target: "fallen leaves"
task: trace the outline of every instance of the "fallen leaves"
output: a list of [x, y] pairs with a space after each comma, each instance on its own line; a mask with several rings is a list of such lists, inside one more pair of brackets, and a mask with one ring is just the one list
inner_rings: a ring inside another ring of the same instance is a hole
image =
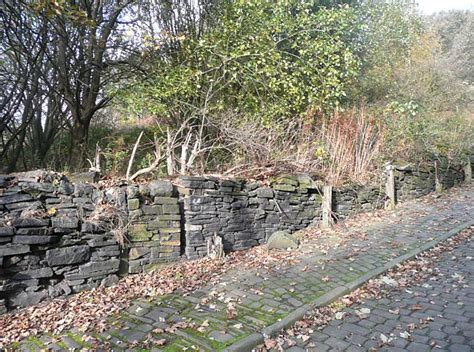
[[[190, 261], [184, 261], [167, 266], [156, 272], [129, 276], [121, 280], [114, 286], [107, 288], [100, 287], [94, 290], [81, 292], [66, 298], [59, 298], [33, 306], [17, 310], [0, 316], [0, 349], [7, 345], [40, 333], [60, 334], [75, 327], [81, 327], [85, 331], [105, 332], [110, 326], [109, 317], [120, 312], [129, 307], [133, 300], [143, 298], [147, 299], [171, 293], [178, 290], [183, 294], [188, 294], [200, 288], [205, 284], [216, 284], [223, 274], [234, 269], [272, 267], [276, 265], [294, 265], [297, 261], [292, 253], [281, 251], [268, 252], [265, 246], [260, 246], [244, 251], [233, 252], [223, 261], [206, 258]], [[210, 301], [210, 297], [205, 297], [197, 307], [199, 309]], [[216, 305], [210, 304], [209, 309], [215, 309]]]
[[[450, 251], [459, 244], [473, 235], [473, 228], [466, 230], [426, 252], [422, 253], [415, 259], [402, 263], [397, 267], [389, 271], [379, 279], [370, 280], [363, 286], [347, 295], [340, 298], [330, 306], [318, 307], [307, 314], [303, 319], [298, 321], [290, 328], [280, 331], [279, 335], [272, 339], [267, 339], [265, 344], [260, 346], [256, 351], [266, 351], [273, 350], [282, 351], [292, 346], [287, 342], [294, 337], [308, 341], [307, 337], [316, 329], [321, 330], [333, 319], [341, 320], [352, 314], [341, 309], [349, 307], [356, 303], [360, 303], [362, 299], [377, 299], [390, 294], [395, 290], [400, 290], [416, 295], [412, 290], [407, 289], [408, 286], [421, 282], [439, 274], [434, 265], [443, 253]], [[406, 330], [402, 330], [399, 334], [400, 337], [409, 341], [413, 340], [411, 333], [417, 328], [423, 328], [435, 319], [429, 316], [423, 319], [419, 319], [419, 324], [411, 323], [406, 326]], [[395, 338], [393, 334], [389, 336], [380, 334], [376, 348], [370, 349], [375, 351], [384, 346], [389, 346]], [[353, 311], [361, 320], [367, 318], [372, 313], [369, 307], [361, 307]], [[415, 304], [410, 307], [410, 311], [419, 311], [423, 309], [421, 305]], [[391, 314], [400, 315], [400, 307], [388, 310]], [[305, 348], [318, 347], [315, 343], [309, 342]], [[459, 274], [453, 277], [456, 280], [460, 280]], [[436, 342], [431, 347], [437, 347]], [[390, 289], [386, 290], [388, 285]]]
[[405, 331], [401, 332], [400, 333], [399, 335], [401, 335], [399, 336], [405, 339], [410, 340], [411, 338], [411, 334], [409, 332]]
[[381, 344], [380, 342], [380, 347], [384, 346], [385, 345], [389, 345], [393, 339], [388, 337], [382, 333], [380, 335]]
[[226, 312], [226, 316], [228, 320], [232, 320], [233, 319], [237, 316], [237, 312], [234, 305], [230, 302], [229, 302], [227, 306]]
[[369, 315], [371, 312], [372, 311], [368, 308], [362, 308], [358, 310], [355, 310], [356, 315], [361, 319], [366, 319]]
[[412, 311], [416, 311], [424, 309], [422, 308], [424, 307], [418, 304], [413, 304], [415, 305], [410, 306], [410, 310]]

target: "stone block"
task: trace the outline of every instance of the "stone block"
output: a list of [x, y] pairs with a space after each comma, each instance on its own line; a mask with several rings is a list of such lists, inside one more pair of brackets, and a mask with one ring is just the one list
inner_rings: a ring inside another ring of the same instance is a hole
[[68, 280], [76, 280], [88, 278], [101, 277], [110, 274], [118, 272], [119, 268], [120, 260], [115, 258], [105, 261], [95, 262], [91, 262], [84, 264], [80, 266], [77, 272], [71, 273], [66, 273], [64, 277]]
[[127, 192], [127, 196], [129, 199], [134, 198], [138, 198], [139, 194], [139, 187], [134, 185], [130, 185], [132, 186], [127, 186], [126, 190]]
[[139, 209], [140, 205], [140, 200], [137, 198], [130, 199], [129, 197], [128, 202], [128, 210], [135, 210]]
[[14, 296], [8, 298], [10, 306], [17, 307], [24, 307], [37, 304], [48, 296], [48, 292], [45, 290], [41, 290], [43, 291], [33, 292], [22, 292]]
[[204, 242], [204, 238], [201, 232], [194, 231], [190, 231], [186, 233], [186, 241], [187, 245], [202, 245]]
[[81, 228], [81, 232], [86, 233], [101, 233], [105, 232], [105, 229], [103, 225], [99, 223], [93, 222], [89, 222], [85, 221], [87, 222], [82, 222]]
[[171, 182], [169, 181], [161, 180], [157, 180], [149, 183], [148, 186], [150, 190], [150, 196], [155, 197], [162, 197], [160, 196], [168, 197], [172, 195], [173, 193], [173, 186]]
[[172, 234], [162, 234], [156, 235], [153, 237], [160, 241], [181, 240], [181, 233], [176, 233]]
[[0, 205], [4, 205], [7, 204], [24, 202], [32, 200], [33, 198], [32, 196], [28, 194], [18, 193], [19, 194], [4, 195], [0, 195]]
[[75, 246], [62, 248], [51, 249], [46, 252], [46, 258], [47, 264], [51, 266], [68, 265], [80, 263], [87, 261], [90, 257], [90, 247], [86, 245]]
[[51, 219], [52, 225], [55, 228], [67, 228], [74, 229], [78, 228], [79, 224], [79, 219], [74, 217], [54, 217]]
[[180, 221], [181, 219], [181, 215], [177, 214], [164, 214], [159, 216], [159, 220], [160, 220], [167, 221], [165, 220], [172, 221]]
[[52, 233], [52, 229], [50, 228], [45, 227], [41, 227], [39, 228], [20, 228], [16, 230], [16, 234], [19, 235], [36, 235], [40, 236], [45, 235], [49, 235]]
[[[161, 245], [163, 246], [170, 247], [180, 247], [181, 243], [179, 240], [174, 240], [176, 241], [161, 241]], [[162, 248], [163, 247], [160, 247], [160, 252]]]
[[36, 287], [40, 284], [38, 279], [27, 279], [29, 280], [14, 281], [10, 280], [3, 282], [0, 279], [0, 291], [3, 292], [8, 292], [22, 290], [26, 290], [27, 288], [31, 288]]
[[277, 231], [272, 234], [269, 238], [267, 242], [269, 250], [270, 249], [279, 249], [298, 248], [299, 243], [297, 239], [296, 239], [287, 232], [285, 231]]
[[33, 245], [48, 244], [57, 242], [60, 238], [58, 236], [48, 235], [15, 235], [13, 238], [12, 243], [19, 244], [28, 244]]
[[27, 202], [22, 202], [6, 204], [5, 206], [8, 210], [9, 211], [22, 211], [27, 209], [30, 210], [42, 210], [43, 204], [39, 201], [31, 201]]
[[169, 197], [155, 197], [154, 199], [154, 203], [157, 204], [162, 204], [160, 205], [167, 204], [178, 204], [178, 200], [177, 198]]
[[113, 245], [117, 243], [115, 239], [114, 239], [111, 234], [110, 237], [104, 236], [96, 236], [96, 238], [93, 238], [87, 241], [88, 246], [95, 248], [100, 247], [109, 246]]
[[69, 295], [72, 291], [65, 281], [61, 281], [61, 282], [53, 286], [49, 286], [48, 288], [48, 292], [49, 296], [53, 298], [58, 296], [65, 295]]
[[163, 214], [179, 214], [179, 206], [176, 204], [165, 204], [161, 207], [163, 207]]
[[272, 198], [274, 197], [274, 193], [272, 189], [268, 187], [261, 187], [256, 190], [257, 197], [262, 198]]
[[179, 228], [159, 228], [158, 230], [160, 234], [168, 234], [181, 233], [181, 229]]
[[58, 188], [59, 193], [63, 194], [68, 195], [72, 194], [74, 191], [74, 187], [67, 179], [63, 178], [60, 182]]
[[147, 247], [133, 247], [135, 248], [131, 248], [129, 252], [129, 260], [135, 260], [151, 254], [151, 249]]
[[27, 253], [31, 250], [30, 249], [29, 245], [21, 244], [8, 244], [0, 246], [0, 257], [6, 256], [10, 256]]
[[22, 271], [15, 274], [12, 279], [17, 281], [22, 280], [37, 279], [44, 278], [48, 278], [53, 276], [53, 272], [51, 268], [47, 267], [43, 268], [35, 269], [33, 269]]
[[128, 227], [127, 236], [129, 240], [133, 242], [140, 241], [146, 241], [150, 239], [153, 235], [153, 233], [152, 232], [147, 230], [147, 224], [143, 223], [138, 223], [140, 224], [133, 224]]
[[185, 226], [185, 230], [188, 231], [201, 231], [203, 229], [203, 225], [197, 225], [186, 223]]
[[0, 237], [5, 236], [12, 236], [14, 234], [14, 230], [13, 227], [7, 226], [3, 226], [5, 227], [0, 227]]
[[29, 218], [19, 217], [21, 218], [16, 218], [13, 222], [13, 226], [18, 227], [36, 227], [49, 226], [50, 221], [48, 220], [50, 219], [35, 218], [27, 217]]
[[144, 205], [146, 206], [142, 206], [142, 208], [143, 214], [148, 215], [160, 215], [163, 213], [162, 206], [160, 205]]
[[73, 204], [82, 206], [87, 205], [92, 205], [92, 201], [91, 198], [87, 197], [75, 197], [77, 198], [73, 198]]

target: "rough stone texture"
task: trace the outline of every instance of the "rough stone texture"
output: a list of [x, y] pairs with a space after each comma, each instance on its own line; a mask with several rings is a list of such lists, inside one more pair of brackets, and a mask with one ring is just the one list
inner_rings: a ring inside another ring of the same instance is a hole
[[153, 269], [157, 264], [174, 260], [180, 257], [181, 251], [181, 213], [178, 203], [178, 197], [173, 197], [174, 188], [171, 182], [158, 180], [145, 185], [127, 187], [127, 204], [129, 212], [129, 224], [127, 235], [128, 241], [126, 250], [127, 254], [124, 267], [127, 273], [137, 273]]
[[[158, 180], [142, 185], [124, 185], [104, 189], [92, 183], [91, 175], [81, 175], [76, 183], [72, 183], [60, 173], [40, 171], [0, 176], [0, 312], [8, 308], [36, 303], [40, 300], [113, 283], [119, 274], [130, 274], [152, 269], [161, 263], [176, 260], [184, 253], [189, 258], [207, 255], [207, 240], [215, 234], [222, 236], [225, 251], [245, 249], [266, 242], [271, 234], [277, 231], [295, 232], [319, 221], [321, 214], [321, 185], [306, 175], [283, 175], [272, 178], [268, 185], [240, 180], [226, 180], [213, 177], [181, 177], [177, 188], [170, 181]], [[383, 207], [385, 200], [382, 178], [376, 187], [349, 187], [333, 190], [333, 212], [337, 218], [343, 218], [358, 212]], [[400, 165], [396, 168], [397, 197], [402, 201], [432, 192], [435, 186], [434, 166], [416, 168]], [[440, 162], [438, 168], [438, 180], [446, 189], [462, 181], [463, 175], [458, 165]], [[114, 217], [107, 211], [90, 219], [92, 214], [103, 209], [103, 204], [114, 207]], [[124, 248], [120, 248], [115, 239], [123, 237]], [[121, 228], [119, 224], [130, 224], [129, 228]]]
[[46, 257], [47, 264], [51, 266], [68, 265], [80, 263], [85, 261], [90, 258], [90, 247], [86, 245], [81, 245], [75, 246], [53, 249], [46, 251]]
[[[219, 351], [252, 335], [294, 313], [296, 309], [362, 278], [373, 270], [383, 268], [391, 261], [442, 237], [449, 231], [472, 219], [474, 212], [474, 184], [437, 197], [427, 197], [420, 201], [410, 201], [379, 217], [364, 217], [335, 233], [325, 233], [320, 236], [306, 236], [305, 247], [289, 252], [288, 257], [292, 260], [275, 260], [259, 266], [242, 264], [215, 278], [212, 282], [185, 295], [180, 290], [157, 297], [131, 301], [128, 309], [109, 317], [108, 328], [93, 341], [87, 341], [83, 336], [91, 336], [74, 329], [50, 336], [45, 334], [22, 342], [21, 347], [26, 350], [29, 346], [47, 350], [52, 349], [59, 339], [74, 333], [77, 340], [84, 341], [83, 349], [124, 351], [153, 350], [180, 351], [184, 350]], [[434, 269], [431, 273], [436, 280], [429, 280], [418, 286], [401, 288], [394, 296], [393, 300], [382, 299], [378, 301], [362, 298], [362, 304], [351, 307], [342, 320], [336, 320], [321, 330], [314, 328], [308, 340], [296, 337], [292, 338], [298, 345], [289, 351], [368, 351], [379, 342], [381, 332], [393, 339], [393, 345], [381, 347], [380, 351], [468, 350], [473, 344], [474, 298], [472, 285], [474, 240], [470, 239], [453, 251], [448, 251], [442, 260], [441, 271]], [[152, 331], [155, 339], [166, 339], [166, 345], [158, 347], [149, 345], [149, 333], [157, 327], [161, 331]], [[411, 324], [415, 325], [412, 343], [400, 337], [399, 333], [409, 329]], [[354, 310], [369, 306], [372, 312], [364, 319], [360, 319]], [[229, 302], [234, 303], [236, 315], [233, 319], [227, 319], [226, 312]], [[174, 329], [173, 325], [180, 321], [195, 325], [194, 329]], [[328, 246], [335, 236], [338, 245]], [[248, 347], [236, 351], [250, 351], [254, 346]], [[399, 315], [388, 312], [400, 308]], [[415, 304], [421, 305], [421, 309], [410, 309]], [[430, 345], [433, 340], [440, 348]], [[421, 323], [420, 319], [426, 320], [426, 324]], [[196, 327], [204, 328], [197, 332]], [[328, 248], [323, 254], [322, 248]]]
[[186, 244], [185, 251], [188, 258], [193, 258], [206, 255], [207, 251], [207, 240], [215, 234], [223, 238], [224, 249], [228, 251], [245, 249], [265, 242], [272, 233], [279, 230], [294, 232], [304, 228], [320, 217], [321, 196], [317, 185], [307, 176], [299, 175], [297, 176], [283, 176], [273, 179], [269, 187], [261, 186], [257, 183], [240, 180], [222, 180], [211, 177], [180, 177], [180, 183], [183, 189], [189, 189], [183, 196], [183, 201], [186, 237]]
[[267, 243], [269, 249], [285, 249], [292, 248], [290, 249], [298, 248], [299, 243], [297, 239], [296, 239], [287, 232], [285, 231], [277, 231], [270, 236]]
[[[72, 184], [62, 174], [36, 171], [8, 176], [0, 176], [0, 312], [8, 309], [35, 304], [45, 299], [98, 286], [103, 282], [113, 282], [119, 270], [120, 252], [107, 220], [90, 223], [84, 220], [96, 209], [96, 203], [114, 204], [118, 212], [124, 212], [123, 201], [120, 201], [125, 192], [119, 188], [100, 190], [95, 185], [78, 183]], [[67, 280], [75, 275], [78, 280]]]

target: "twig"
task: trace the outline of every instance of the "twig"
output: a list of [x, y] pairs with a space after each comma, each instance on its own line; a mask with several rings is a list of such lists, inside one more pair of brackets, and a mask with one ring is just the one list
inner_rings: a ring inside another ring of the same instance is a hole
[[[143, 131], [142, 131], [137, 139], [137, 140], [132, 151], [132, 152], [128, 165], [126, 175], [126, 179], [130, 181], [130, 174], [132, 167], [135, 156], [137, 150], [141, 139], [144, 133]], [[131, 179], [132, 181], [133, 179], [133, 178]]]

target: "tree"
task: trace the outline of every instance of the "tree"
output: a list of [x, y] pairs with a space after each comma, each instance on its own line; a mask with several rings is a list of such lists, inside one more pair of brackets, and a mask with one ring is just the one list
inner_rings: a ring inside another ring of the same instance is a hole
[[[80, 169], [83, 164], [91, 122], [96, 112], [105, 107], [111, 101], [111, 96], [105, 88], [112, 83], [117, 83], [123, 76], [123, 68], [133, 56], [133, 48], [130, 44], [130, 40], [124, 36], [124, 21], [134, 22], [133, 14], [124, 14], [134, 0], [65, 0], [61, 1], [45, 0], [38, 1], [22, 0], [18, 1], [6, 0], [2, 10], [4, 20], [4, 31], [9, 39], [5, 45], [6, 52], [22, 53], [21, 61], [16, 57], [16, 63], [22, 62], [27, 65], [18, 69], [14, 76], [21, 77], [30, 71], [29, 66], [38, 61], [42, 66], [36, 67], [35, 76], [26, 75], [29, 87], [41, 77], [44, 86], [41, 92], [55, 97], [47, 103], [40, 98], [41, 94], [37, 89], [31, 92], [31, 98], [36, 100], [43, 110], [57, 113], [62, 116], [67, 113], [70, 135], [70, 164], [73, 169]], [[40, 132], [39, 127], [52, 126], [44, 121], [39, 115], [33, 115], [37, 117], [32, 136]], [[30, 46], [22, 45], [23, 38], [30, 39]], [[23, 119], [26, 127], [34, 118]], [[47, 132], [48, 139], [55, 134]], [[32, 146], [38, 149], [39, 145], [35, 142]], [[28, 105], [21, 109], [26, 113]], [[33, 55], [37, 50], [41, 55]]]
[[125, 94], [125, 102], [131, 109], [144, 110], [168, 120], [169, 124], [174, 127], [191, 117], [200, 118], [229, 109], [235, 109], [250, 116], [262, 118], [267, 124], [280, 118], [294, 116], [304, 112], [310, 104], [320, 111], [336, 106], [344, 97], [347, 86], [356, 73], [358, 64], [351, 50], [349, 41], [354, 23], [353, 11], [350, 7], [320, 8], [313, 10], [314, 1], [277, 1], [273, 2], [254, 0], [250, 1], [235, 1], [220, 7], [220, 16], [206, 32], [197, 38], [187, 33], [176, 34], [173, 39], [179, 42], [179, 48], [171, 51], [160, 46], [154, 53], [154, 60], [147, 73], [147, 78], [139, 77], [132, 89]]
[[0, 21], [2, 37], [1, 54], [2, 63], [0, 67], [2, 88], [1, 96], [2, 113], [0, 123], [0, 132], [2, 132], [2, 149], [0, 153], [1, 159], [6, 160], [7, 167], [6, 171], [11, 171], [15, 169], [20, 155], [24, 150], [30, 124], [36, 119], [42, 120], [43, 107], [52, 95], [44, 91], [45, 79], [44, 75], [47, 70], [46, 48], [48, 44], [47, 24], [45, 20], [37, 20], [23, 13], [20, 8], [10, 3], [5, 2], [0, 13]]
[[46, 9], [50, 6], [56, 13], [50, 20], [51, 34], [58, 45], [56, 55], [48, 58], [57, 69], [59, 88], [71, 116], [71, 156], [70, 165], [75, 169], [80, 169], [84, 161], [84, 154], [87, 145], [89, 128], [95, 113], [106, 106], [111, 98], [105, 90], [106, 86], [116, 80], [119, 74], [117, 66], [121, 64], [120, 51], [124, 51], [124, 41], [119, 28], [120, 21], [126, 8], [131, 4], [132, 0], [93, 0], [68, 1], [65, 8], [58, 11], [48, 2]]

